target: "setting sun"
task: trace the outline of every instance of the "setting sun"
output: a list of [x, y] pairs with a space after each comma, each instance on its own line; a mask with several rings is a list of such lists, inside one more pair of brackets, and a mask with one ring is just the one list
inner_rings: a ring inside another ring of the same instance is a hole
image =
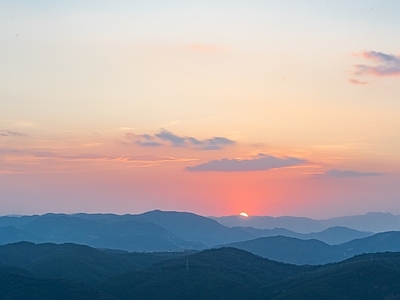
[[239, 215], [243, 217], [249, 217], [249, 215], [245, 212], [241, 212]]

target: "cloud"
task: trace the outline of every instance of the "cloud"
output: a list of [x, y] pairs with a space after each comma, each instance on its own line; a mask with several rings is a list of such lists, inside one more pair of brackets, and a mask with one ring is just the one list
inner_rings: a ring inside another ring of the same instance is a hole
[[179, 158], [168, 156], [159, 156], [147, 155], [137, 156], [115, 155], [103, 155], [92, 153], [87, 153], [72, 155], [61, 154], [54, 152], [36, 152], [34, 153], [28, 154], [36, 158], [48, 159], [71, 160], [77, 160], [75, 161], [83, 160], [92, 160], [115, 161], [137, 162], [144, 163], [150, 163], [173, 162], [182, 162], [195, 161], [198, 159], [183, 158]]
[[154, 135], [144, 134], [140, 135], [136, 135], [132, 133], [128, 133], [124, 136], [129, 139], [133, 141], [133, 143], [143, 147], [157, 147], [161, 146], [184, 147], [192, 147], [199, 150], [219, 150], [227, 146], [236, 144], [231, 140], [224, 137], [214, 137], [209, 139], [201, 140], [197, 139], [193, 137], [181, 136], [176, 135], [162, 128], [161, 131]]
[[26, 137], [29, 135], [21, 133], [8, 130], [0, 130], [0, 137]]
[[307, 161], [302, 159], [297, 158], [289, 157], [280, 158], [268, 155], [260, 154], [255, 158], [246, 160], [230, 159], [225, 158], [220, 160], [213, 160], [199, 165], [186, 167], [186, 171], [197, 172], [213, 171], [220, 172], [238, 172], [257, 171], [261, 171], [280, 168], [295, 166], [307, 163]]
[[88, 153], [73, 155], [69, 155], [61, 154], [54, 152], [37, 152], [30, 154], [34, 157], [39, 158], [53, 158], [65, 160], [113, 160], [117, 158], [118, 157], [112, 156], [106, 156], [92, 153]]
[[93, 153], [64, 154], [52, 151], [43, 151], [39, 152], [35, 151], [27, 151], [16, 149], [4, 148], [0, 148], [0, 153], [5, 155], [3, 157], [33, 157], [39, 159], [46, 159], [69, 160], [73, 161], [88, 160], [119, 161], [142, 162], [160, 162], [177, 161], [182, 162], [195, 161], [199, 159], [187, 158], [182, 158], [169, 156], [155, 155], [139, 155], [134, 156], [126, 155], [104, 155]]
[[166, 130], [163, 130], [159, 133], [154, 135], [158, 138], [164, 141], [172, 142], [171, 143], [172, 145], [176, 147], [181, 147], [185, 145], [186, 138], [177, 136]]
[[371, 75], [380, 77], [389, 76], [400, 76], [400, 55], [386, 54], [381, 52], [371, 51], [367, 51], [369, 52], [364, 52], [356, 56], [360, 57], [375, 64], [372, 65], [370, 64], [358, 64], [354, 65], [355, 69], [355, 75]]
[[365, 81], [361, 81], [356, 79], [349, 79], [349, 82], [353, 84], [360, 85], [365, 85], [369, 83]]
[[97, 170], [108, 170], [137, 168], [157, 166], [165, 163], [169, 164], [193, 162], [199, 160], [195, 158], [179, 157], [156, 155], [105, 155], [93, 153], [84, 153], [68, 154], [51, 151], [44, 151], [40, 152], [11, 149], [0, 149], [0, 173], [5, 174], [21, 174], [62, 173], [74, 172], [78, 171], [83, 172]]
[[374, 172], [362, 172], [350, 170], [343, 170], [331, 169], [322, 174], [319, 175], [322, 176], [332, 177], [339, 178], [345, 178], [364, 177], [368, 177], [379, 176], [383, 175], [382, 173]]
[[192, 51], [204, 53], [211, 53], [222, 52], [227, 50], [227, 47], [223, 46], [210, 45], [198, 44], [193, 44], [188, 46], [188, 49]]

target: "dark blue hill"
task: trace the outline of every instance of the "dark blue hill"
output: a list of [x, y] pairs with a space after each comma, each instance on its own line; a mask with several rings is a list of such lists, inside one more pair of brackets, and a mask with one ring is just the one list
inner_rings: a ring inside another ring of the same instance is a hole
[[253, 235], [239, 228], [229, 228], [224, 226], [212, 219], [197, 215], [192, 213], [154, 210], [139, 215], [138, 216], [150, 222], [157, 224], [185, 240], [200, 242], [210, 246], [237, 241], [241, 241], [253, 238]]
[[310, 267], [300, 267], [267, 260], [244, 251], [232, 248], [221, 248], [208, 250], [185, 257], [162, 261], [142, 271], [118, 276], [109, 280], [103, 287], [106, 292], [120, 299], [157, 299], [264, 299], [262, 287], [311, 269]]
[[282, 236], [275, 236], [273, 237], [265, 237], [247, 241], [228, 244], [224, 246], [235, 247], [272, 260], [289, 263], [300, 265], [308, 264], [313, 265], [325, 264], [331, 262], [339, 261], [347, 258], [338, 246], [332, 246], [317, 240], [303, 240], [295, 238], [291, 238]]

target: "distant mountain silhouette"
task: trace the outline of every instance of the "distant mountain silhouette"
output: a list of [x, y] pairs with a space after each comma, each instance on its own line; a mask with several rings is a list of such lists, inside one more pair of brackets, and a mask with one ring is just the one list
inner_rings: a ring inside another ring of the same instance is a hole
[[82, 244], [100, 248], [107, 248], [134, 251], [167, 251], [171, 250], [175, 251], [187, 249], [205, 249], [207, 245], [197, 242], [192, 242], [181, 239], [172, 233], [158, 225], [147, 221], [137, 217], [129, 217], [123, 216], [119, 219], [115, 214], [112, 221], [107, 214], [104, 219], [100, 217], [96, 220], [72, 215], [58, 214], [47, 214], [33, 219], [32, 221], [21, 225], [19, 229], [32, 235], [29, 241], [38, 242], [48, 242], [61, 243], [70, 242]]
[[22, 241], [41, 242], [42, 240], [38, 237], [31, 233], [17, 228], [12, 225], [1, 227], [0, 228], [0, 245]]
[[228, 227], [248, 226], [260, 229], [267, 229], [282, 228], [301, 233], [309, 233], [322, 231], [330, 227], [334, 227], [338, 226], [342, 227], [346, 227], [360, 231], [375, 232], [373, 233], [396, 230], [400, 230], [400, 216], [395, 216], [389, 213], [372, 212], [364, 215], [330, 218], [331, 219], [316, 220], [308, 218], [285, 216], [281, 217], [259, 216], [251, 216], [247, 218], [239, 216], [213, 217], [209, 217]]
[[323, 226], [319, 221], [308, 218], [302, 217], [295, 217], [285, 216], [281, 217], [259, 216], [251, 216], [247, 217], [237, 216], [226, 216], [224, 217], [209, 217], [214, 219], [223, 225], [230, 227], [252, 227], [260, 229], [266, 229], [283, 228], [292, 231], [300, 233], [306, 233], [322, 231], [328, 227]]
[[316, 239], [324, 242], [331, 245], [340, 244], [350, 241], [354, 239], [368, 237], [374, 234], [371, 232], [363, 232], [352, 229], [345, 227], [336, 226], [327, 229], [320, 232], [316, 232], [305, 234], [294, 232], [283, 228], [265, 229], [256, 229], [252, 227], [234, 227], [239, 228], [251, 234], [256, 238], [260, 237], [279, 236], [294, 237], [300, 239]]
[[316, 239], [324, 242], [331, 245], [335, 245], [340, 244], [356, 239], [365, 238], [374, 234], [371, 232], [360, 231], [346, 227], [338, 226], [333, 226], [335, 227], [330, 227], [320, 232], [307, 234], [303, 235], [298, 235], [298, 238], [307, 239]]
[[163, 227], [177, 236], [185, 240], [199, 242], [203, 243], [209, 246], [217, 245], [223, 243], [228, 243], [234, 241], [243, 241], [253, 237], [253, 235], [239, 228], [229, 228], [222, 225], [215, 220], [191, 213], [181, 212], [168, 212], [157, 210], [155, 210], [138, 215], [139, 217]]
[[320, 222], [326, 227], [339, 226], [343, 226], [351, 228], [362, 231], [370, 231], [375, 233], [389, 231], [400, 231], [400, 215], [392, 215], [391, 213], [371, 212], [364, 215], [360, 215], [343, 217], [339, 217], [323, 220]]
[[[212, 219], [191, 213], [156, 210], [136, 215], [96, 214], [86, 214], [82, 213], [70, 215], [64, 214], [51, 214], [16, 217], [0, 217], [0, 245], [21, 241], [28, 241], [36, 243], [50, 242], [55, 243], [75, 243], [98, 248], [116, 249], [130, 251], [179, 251], [191, 249], [201, 250], [220, 245], [249, 241], [262, 237], [283, 236], [306, 240], [315, 239], [330, 245], [338, 245], [352, 240], [371, 236], [372, 232], [364, 232], [340, 226], [331, 227], [319, 232], [303, 233], [295, 232], [285, 228], [261, 229], [250, 227], [227, 227]], [[295, 227], [308, 228], [316, 222], [323, 222], [304, 218], [283, 217], [279, 218], [279, 225], [291, 224]], [[359, 223], [366, 218], [371, 223], [371, 218], [379, 219], [387, 214], [369, 214], [340, 220], [342, 222], [348, 222]], [[270, 217], [255, 218], [259, 220], [275, 220]], [[351, 251], [345, 250], [346, 255], [351, 255]], [[251, 217], [247, 218], [238, 217], [251, 221]], [[396, 218], [393, 216], [392, 224]], [[302, 222], [307, 224], [302, 227]], [[357, 251], [353, 254], [361, 253]]]

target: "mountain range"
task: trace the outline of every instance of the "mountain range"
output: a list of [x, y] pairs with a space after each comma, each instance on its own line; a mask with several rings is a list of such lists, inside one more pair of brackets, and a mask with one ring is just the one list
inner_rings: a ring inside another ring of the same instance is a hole
[[281, 216], [283, 217], [260, 216], [252, 216], [248, 217], [236, 216], [214, 217], [209, 217], [226, 226], [231, 227], [241, 226], [242, 227], [252, 227], [260, 229], [266, 229], [283, 228], [300, 233], [307, 233], [323, 231], [328, 228], [337, 226], [346, 227], [360, 231], [364, 231], [377, 233], [379, 232], [400, 230], [400, 216], [389, 213], [371, 212], [364, 215], [360, 215], [339, 217], [317, 220], [303, 217]]
[[[230, 227], [222, 224], [213, 219], [186, 212], [168, 212], [156, 210], [141, 214], [133, 215], [99, 214], [50, 214], [27, 216], [6, 216], [0, 217], [0, 244], [22, 241], [29, 241], [38, 243], [47, 242], [60, 243], [71, 242], [99, 248], [109, 248], [133, 251], [160, 251], [194, 249], [199, 250], [218, 245], [248, 240], [257, 238], [281, 235], [303, 239], [317, 239], [330, 244], [340, 244], [356, 238], [366, 237], [372, 235], [374, 231], [361, 231], [347, 227], [343, 227], [331, 222], [332, 226], [317, 232], [301, 233], [305, 227], [298, 222], [304, 219], [307, 224], [308, 219], [302, 218], [286, 217], [286, 224], [280, 218], [279, 228], [263, 229], [247, 226], [240, 226]], [[297, 223], [296, 231], [292, 230], [294, 219]], [[252, 217], [248, 217], [250, 222]]]
[[[169, 212], [157, 210], [136, 215], [96, 214], [50, 214], [18, 217], [14, 216], [0, 217], [0, 245], [24, 241], [36, 243], [73, 243], [103, 249], [111, 249], [127, 251], [146, 252], [201, 250], [214, 247], [235, 247], [263, 257], [286, 263], [316, 265], [340, 261], [361, 253], [389, 251], [400, 251], [400, 236], [398, 231], [383, 232], [376, 234], [340, 226], [330, 227], [319, 232], [303, 233], [295, 232], [285, 228], [262, 229], [246, 226], [227, 227], [213, 219], [186, 212]], [[362, 217], [356, 215], [353, 219], [346, 217], [347, 223], [360, 224], [361, 220], [380, 217], [382, 214], [368, 214]], [[293, 220], [300, 222], [303, 218], [286, 217], [287, 223], [283, 224], [283, 219], [279, 219], [280, 224], [289, 227], [294, 224]], [[310, 219], [305, 219], [308, 225]]]

